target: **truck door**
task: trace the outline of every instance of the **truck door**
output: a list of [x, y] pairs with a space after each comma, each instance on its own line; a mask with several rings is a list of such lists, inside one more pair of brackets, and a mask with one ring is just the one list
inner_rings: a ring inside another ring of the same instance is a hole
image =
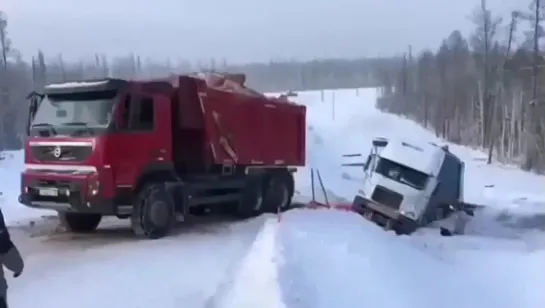
[[166, 96], [154, 96], [143, 93], [129, 93], [122, 97], [116, 115], [116, 133], [108, 147], [111, 155], [116, 158], [112, 165], [118, 195], [120, 190], [127, 192], [135, 188], [136, 183], [139, 177], [146, 168], [158, 163], [171, 162], [171, 134], [170, 102]]

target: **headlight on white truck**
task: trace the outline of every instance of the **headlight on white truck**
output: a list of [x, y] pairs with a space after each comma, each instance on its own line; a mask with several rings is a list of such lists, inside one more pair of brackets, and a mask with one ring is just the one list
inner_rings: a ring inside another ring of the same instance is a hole
[[400, 213], [407, 217], [412, 219], [416, 219], [416, 214], [414, 212], [410, 211], [404, 212], [403, 211]]

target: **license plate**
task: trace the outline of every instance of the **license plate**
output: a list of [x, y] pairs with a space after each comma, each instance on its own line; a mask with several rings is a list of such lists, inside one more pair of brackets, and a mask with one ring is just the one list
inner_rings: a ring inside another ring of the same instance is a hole
[[54, 188], [42, 188], [40, 189], [39, 190], [39, 195], [44, 196], [50, 196], [55, 197], [59, 195], [58, 189]]

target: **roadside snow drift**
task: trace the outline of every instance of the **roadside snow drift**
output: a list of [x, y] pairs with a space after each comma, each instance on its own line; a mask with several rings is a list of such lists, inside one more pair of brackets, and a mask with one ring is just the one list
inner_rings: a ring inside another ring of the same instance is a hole
[[265, 223], [245, 258], [243, 259], [239, 269], [236, 273], [231, 288], [222, 301], [220, 307], [225, 308], [263, 307], [264, 308], [285, 308], [281, 296], [277, 275], [278, 275], [277, 264], [277, 249], [276, 240], [278, 224], [276, 219], [269, 219]]

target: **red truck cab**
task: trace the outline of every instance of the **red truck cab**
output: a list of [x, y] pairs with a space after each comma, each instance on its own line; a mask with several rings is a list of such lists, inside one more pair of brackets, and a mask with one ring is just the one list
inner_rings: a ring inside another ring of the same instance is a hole
[[117, 213], [112, 204], [114, 196], [111, 190], [111, 166], [105, 160], [109, 134], [117, 129], [117, 124], [112, 117], [122, 95], [122, 89], [128, 84], [120, 80], [102, 80], [85, 82], [51, 85], [45, 88], [43, 95], [32, 100], [29, 118], [28, 137], [25, 144], [25, 168], [21, 179], [22, 190], [20, 202], [28, 206], [53, 209], [61, 212], [98, 213]]
[[[305, 107], [287, 102], [220, 89], [195, 76], [176, 76], [175, 81], [130, 81], [118, 79], [109, 79], [58, 84], [47, 86], [42, 94], [32, 95], [27, 137], [25, 145], [25, 168], [21, 176], [21, 188], [20, 203], [30, 207], [58, 210], [61, 222], [69, 229], [76, 232], [94, 231], [103, 216], [130, 217], [133, 231], [153, 239], [168, 233], [176, 216], [186, 217], [196, 207], [219, 205], [230, 207], [240, 216], [249, 217], [276, 207], [287, 207], [293, 193], [293, 166], [305, 165]], [[281, 150], [272, 149], [271, 140], [276, 142]], [[278, 120], [277, 124], [271, 123], [270, 119]], [[260, 120], [264, 125], [256, 125]]]

